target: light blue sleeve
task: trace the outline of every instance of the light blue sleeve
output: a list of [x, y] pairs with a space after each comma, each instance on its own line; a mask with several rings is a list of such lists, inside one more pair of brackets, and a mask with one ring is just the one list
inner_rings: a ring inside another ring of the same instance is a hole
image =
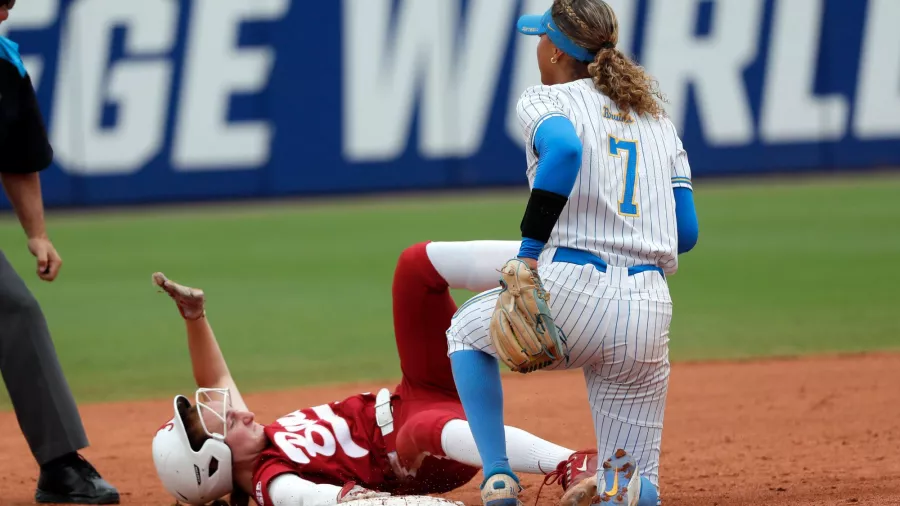
[[[538, 156], [538, 164], [533, 189], [554, 193], [568, 198], [578, 177], [582, 156], [582, 144], [571, 121], [563, 115], [557, 114], [549, 117], [542, 121], [535, 132], [533, 147]], [[537, 259], [545, 244], [535, 239], [524, 238], [518, 256]]]
[[673, 188], [676, 207], [676, 217], [678, 236], [678, 254], [689, 252], [696, 244], [699, 236], [699, 225], [694, 202], [693, 193], [692, 189], [681, 187]]
[[568, 197], [572, 190], [577, 179], [581, 164], [582, 152], [582, 144], [577, 134], [574, 126], [568, 118], [560, 115], [556, 115], [548, 118], [540, 124], [535, 134], [534, 148], [538, 155], [538, 165], [533, 187]]

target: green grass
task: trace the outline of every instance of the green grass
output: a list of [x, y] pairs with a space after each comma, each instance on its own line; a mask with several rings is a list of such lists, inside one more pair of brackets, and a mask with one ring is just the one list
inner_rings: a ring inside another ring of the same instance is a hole
[[[400, 374], [392, 338], [390, 284], [397, 255], [408, 245], [423, 240], [515, 239], [526, 195], [518, 193], [428, 196], [274, 205], [238, 205], [81, 213], [48, 212], [51, 234], [65, 261], [60, 278], [51, 285], [38, 281], [20, 229], [11, 219], [0, 220], [0, 244], [43, 306], [64, 368], [79, 402], [166, 396], [193, 387], [181, 321], [170, 301], [151, 287], [150, 274], [157, 270], [207, 291], [210, 317], [233, 372], [244, 390], [274, 389], [314, 383], [394, 378]], [[900, 348], [900, 319], [895, 318], [900, 252], [900, 177], [881, 177], [823, 182], [697, 184], [696, 197], [701, 226], [700, 244], [681, 260], [681, 272], [670, 279], [676, 309], [670, 338], [674, 360], [744, 357]], [[0, 409], [9, 407], [0, 391]], [[460, 302], [470, 294], [456, 293]]]
[[900, 281], [900, 202], [896, 197], [900, 188], [900, 179], [879, 177], [823, 183], [761, 184], [703, 189], [702, 183], [696, 193], [701, 225], [701, 240], [696, 250], [682, 258], [680, 274], [672, 278], [671, 287], [675, 301], [675, 317], [672, 327], [672, 348], [675, 359], [734, 358], [741, 357], [900, 348], [900, 321], [895, 317], [896, 287]]

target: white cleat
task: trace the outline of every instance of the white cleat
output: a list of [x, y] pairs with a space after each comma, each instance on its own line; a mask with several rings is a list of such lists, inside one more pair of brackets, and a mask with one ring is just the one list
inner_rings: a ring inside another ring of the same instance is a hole
[[522, 504], [518, 497], [522, 489], [519, 483], [511, 476], [504, 474], [496, 474], [486, 479], [481, 488], [481, 496], [484, 506], [521, 506]]
[[582, 481], [574, 485], [565, 493], [560, 501], [560, 506], [587, 506], [591, 504], [606, 504], [612, 506], [637, 506], [641, 492], [641, 481], [635, 460], [622, 449], [618, 449], [614, 455], [603, 462], [599, 481], [596, 476]]

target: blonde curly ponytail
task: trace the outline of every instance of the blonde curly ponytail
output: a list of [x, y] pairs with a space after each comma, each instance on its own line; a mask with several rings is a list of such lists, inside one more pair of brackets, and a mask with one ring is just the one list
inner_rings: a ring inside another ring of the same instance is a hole
[[612, 100], [623, 114], [633, 113], [639, 116], [646, 114], [658, 119], [663, 113], [662, 105], [655, 99], [665, 100], [658, 88], [658, 83], [654, 80], [639, 66], [615, 48], [601, 49], [592, 63], [588, 65], [588, 71], [597, 89]]
[[554, 0], [551, 12], [555, 23], [563, 33], [578, 45], [596, 54], [595, 60], [587, 65], [587, 70], [598, 90], [612, 100], [623, 114], [640, 116], [645, 114], [658, 118], [665, 114], [660, 102], [666, 102], [656, 81], [640, 66], [616, 48], [619, 38], [617, 17], [611, 7], [602, 0]]

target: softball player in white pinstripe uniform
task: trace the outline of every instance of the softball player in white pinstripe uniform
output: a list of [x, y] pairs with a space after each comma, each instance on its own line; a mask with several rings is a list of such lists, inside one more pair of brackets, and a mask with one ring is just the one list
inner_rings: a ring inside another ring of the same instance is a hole
[[[552, 316], [567, 338], [570, 361], [557, 363], [556, 368], [583, 368], [601, 457], [610, 456], [610, 469], [600, 469], [597, 483], [585, 483], [569, 490], [564, 499], [565, 504], [585, 504], [596, 495], [611, 504], [648, 505], [657, 504], [661, 437], [669, 374], [668, 337], [673, 308], [665, 276], [676, 273], [679, 254], [691, 249], [699, 236], [687, 156], [675, 128], [658, 103], [652, 80], [634, 63], [614, 48], [619, 36], [615, 15], [607, 4], [599, 0], [557, 0], [544, 16], [525, 16], [519, 20], [519, 32], [541, 36], [537, 54], [544, 85], [526, 89], [517, 106], [526, 144], [527, 176], [532, 192], [522, 225], [523, 239], [518, 257], [537, 269], [549, 294]], [[520, 489], [517, 477], [509, 470], [502, 438], [502, 397], [495, 350], [487, 333], [499, 289], [481, 293], [459, 308], [447, 333], [455, 379], [484, 463], [483, 502], [490, 506], [516, 506]]]

